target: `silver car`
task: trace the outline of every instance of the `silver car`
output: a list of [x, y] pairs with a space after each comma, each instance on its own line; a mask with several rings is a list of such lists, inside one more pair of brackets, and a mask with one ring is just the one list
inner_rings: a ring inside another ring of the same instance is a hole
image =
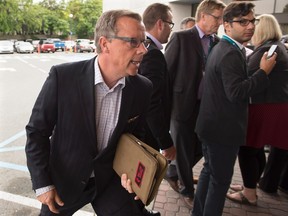
[[17, 44], [16, 47], [16, 51], [19, 53], [32, 53], [34, 52], [34, 48], [32, 44], [29, 42], [21, 42]]
[[14, 52], [13, 42], [6, 40], [1, 40], [0, 43], [0, 53], [9, 53], [13, 54]]

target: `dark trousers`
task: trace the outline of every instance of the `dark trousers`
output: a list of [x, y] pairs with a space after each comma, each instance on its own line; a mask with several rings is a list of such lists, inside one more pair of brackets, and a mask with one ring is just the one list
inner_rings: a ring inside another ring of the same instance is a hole
[[192, 213], [193, 216], [221, 216], [224, 207], [226, 195], [230, 185], [234, 170], [234, 166], [238, 153], [239, 147], [231, 145], [232, 146], [223, 145], [215, 143], [206, 142], [202, 140], [203, 155], [205, 160], [200, 175], [198, 182], [196, 193], [194, 199], [194, 205]]
[[280, 187], [288, 191], [288, 160], [287, 160], [284, 168], [281, 175], [279, 185]]
[[171, 136], [175, 145], [176, 149], [176, 164], [178, 177], [184, 187], [181, 193], [185, 196], [194, 197], [194, 192], [193, 173], [192, 169], [195, 164], [202, 158], [202, 150], [201, 143], [198, 138], [194, 130], [195, 126], [195, 122], [193, 120], [182, 122], [184, 121], [171, 120]]
[[288, 159], [288, 151], [274, 147], [271, 146], [270, 151], [268, 158], [268, 160], [262, 177], [259, 182], [259, 187], [266, 192], [271, 193], [275, 193], [277, 192], [280, 179], [282, 172], [284, 169]]
[[[77, 203], [69, 205], [65, 205], [65, 202], [63, 207], [58, 206], [59, 211], [60, 209], [60, 214], [56, 214], [52, 213], [46, 205], [42, 205], [40, 216], [71, 216], [77, 211], [90, 202], [97, 216], [141, 216], [144, 205], [138, 201], [137, 202], [133, 199], [133, 195], [128, 193], [121, 185], [119, 177], [115, 177], [109, 186], [101, 195], [94, 197], [95, 191], [95, 181], [90, 180], [86, 188], [83, 192]], [[73, 188], [70, 189], [73, 190]]]
[[241, 172], [243, 180], [244, 186], [247, 188], [251, 188], [256, 189], [257, 184], [263, 172], [266, 162], [266, 158], [264, 150], [264, 146], [263, 148], [254, 148], [247, 146], [241, 146], [239, 150], [238, 157], [239, 165]]

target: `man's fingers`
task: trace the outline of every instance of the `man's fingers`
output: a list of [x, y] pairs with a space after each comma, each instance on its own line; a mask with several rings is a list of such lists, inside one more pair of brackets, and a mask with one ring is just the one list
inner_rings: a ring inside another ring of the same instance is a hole
[[55, 207], [54, 202], [55, 201], [52, 201], [46, 204], [48, 205], [50, 211], [56, 214], [59, 214], [59, 210]]
[[121, 177], [121, 183], [122, 187], [123, 187], [130, 193], [134, 193], [134, 191], [132, 189], [132, 184], [130, 178], [129, 180], [127, 174], [122, 174]]
[[123, 188], [127, 189], [127, 184], [126, 186], [127, 182], [127, 174], [122, 174], [121, 177], [121, 183], [122, 187], [125, 187]]
[[64, 204], [58, 195], [55, 189], [53, 189], [37, 197], [37, 198], [42, 204], [47, 205], [50, 211], [56, 214], [59, 214], [59, 210], [55, 207], [55, 203], [56, 203], [60, 206], [63, 206]]
[[132, 184], [130, 179], [128, 179], [127, 182], [127, 187], [126, 188], [129, 193], [133, 193], [134, 191], [132, 189]]
[[55, 201], [59, 206], [63, 206], [64, 204], [64, 203], [60, 198], [57, 193], [57, 191], [55, 197]]

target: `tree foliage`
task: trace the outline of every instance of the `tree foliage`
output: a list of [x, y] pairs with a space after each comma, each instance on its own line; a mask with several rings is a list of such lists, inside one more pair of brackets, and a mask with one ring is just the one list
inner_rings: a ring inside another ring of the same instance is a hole
[[41, 0], [34, 4], [32, 0], [0, 0], [0, 34], [5, 35], [31, 35], [36, 34], [53, 35], [57, 34], [60, 37], [67, 37], [72, 32], [73, 36], [89, 38], [93, 37], [94, 27], [98, 18], [102, 12], [102, 0]]

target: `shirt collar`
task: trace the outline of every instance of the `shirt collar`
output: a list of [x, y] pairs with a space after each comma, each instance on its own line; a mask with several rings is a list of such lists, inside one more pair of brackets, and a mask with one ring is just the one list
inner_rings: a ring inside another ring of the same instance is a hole
[[224, 33], [225, 37], [226, 37], [230, 39], [238, 46], [240, 50], [242, 50], [244, 46], [243, 45], [232, 38], [225, 34]]
[[150, 38], [155, 44], [159, 50], [162, 50], [163, 49], [163, 45], [152, 35], [150, 33], [146, 32], [146, 36]]
[[[96, 85], [102, 83], [107, 86], [102, 76], [98, 62], [98, 57], [96, 57], [94, 65], [95, 76], [93, 77], [95, 77], [94, 81], [94, 85]], [[118, 80], [118, 81], [112, 89], [114, 89], [116, 86], [121, 85], [121, 89], [123, 89], [125, 86], [125, 77], [122, 77], [122, 78]]]
[[[197, 30], [200, 38], [201, 40], [205, 35], [205, 34], [196, 23], [195, 25]], [[212, 34], [211, 35], [214, 39], [214, 34]]]

